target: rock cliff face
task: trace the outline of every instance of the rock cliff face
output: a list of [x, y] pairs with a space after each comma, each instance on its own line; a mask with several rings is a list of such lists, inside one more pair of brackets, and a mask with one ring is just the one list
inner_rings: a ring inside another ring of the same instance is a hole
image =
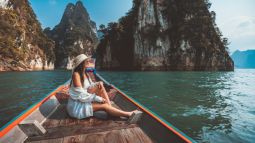
[[43, 32], [40, 24], [36, 19], [36, 17], [28, 1], [26, 0], [0, 0], [0, 71], [11, 71], [42, 70], [47, 70], [54, 69], [55, 54], [54, 53], [54, 42], [48, 38]]
[[96, 23], [91, 20], [87, 11], [84, 7], [81, 1], [78, 1], [75, 5], [71, 3], [67, 5], [63, 16], [60, 23], [52, 30], [48, 29], [47, 27], [44, 31], [50, 38], [54, 40], [56, 45], [55, 52], [56, 56], [56, 60], [55, 64], [56, 68], [65, 68], [69, 69], [72, 68], [72, 62], [73, 58], [82, 53], [84, 53], [88, 55], [92, 55], [95, 51], [95, 45], [97, 44], [96, 29]]
[[[227, 39], [223, 38], [215, 23], [215, 12], [209, 12], [210, 2], [203, 0], [139, 0], [134, 0], [134, 6], [127, 15], [119, 20], [119, 23], [115, 23], [115, 27], [110, 25], [105, 29], [101, 29], [104, 31], [105, 35], [98, 47], [97, 67], [103, 69], [121, 69], [144, 70], [233, 70], [234, 64], [227, 51]], [[117, 55], [127, 55], [125, 60], [119, 56]]]

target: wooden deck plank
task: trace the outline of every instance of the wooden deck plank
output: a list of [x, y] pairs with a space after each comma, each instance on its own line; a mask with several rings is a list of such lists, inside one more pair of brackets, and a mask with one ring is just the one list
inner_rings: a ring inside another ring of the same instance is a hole
[[141, 128], [135, 128], [131, 129], [135, 136], [136, 134], [137, 138], [138, 139], [142, 142], [151, 143], [154, 142], [146, 135], [145, 134], [142, 130]]
[[42, 136], [38, 136], [29, 138], [28, 140], [32, 141], [46, 139], [50, 139], [63, 137], [73, 135], [84, 134], [100, 132], [115, 130], [123, 129], [128, 128], [132, 128], [137, 126], [134, 124], [128, 125], [126, 124], [122, 126], [117, 125], [113, 126], [112, 125], [110, 126], [89, 127], [78, 126], [64, 127], [54, 128], [48, 129], [48, 133]]
[[28, 142], [31, 143], [41, 143], [41, 141], [30, 141], [32, 142]]
[[63, 141], [62, 143], [81, 143], [85, 141], [82, 140], [82, 136], [81, 135], [77, 135], [75, 136], [68, 136], [63, 138], [62, 137]]
[[135, 124], [128, 124], [124, 121], [114, 121], [110, 120], [112, 121], [107, 121], [100, 123], [102, 124], [94, 125], [89, 125], [87, 126], [81, 125], [65, 126], [53, 128], [48, 128], [46, 134], [41, 136], [31, 137], [27, 140], [30, 141], [34, 141], [46, 139], [52, 139], [57, 138], [74, 135], [84, 134], [100, 132], [115, 130], [118, 130], [128, 128], [133, 128], [138, 126]]
[[[126, 139], [122, 137], [120, 131], [118, 130], [114, 130], [110, 132], [108, 132], [106, 133], [104, 139], [105, 142], [108, 143], [126, 143]], [[126, 128], [125, 130], [127, 130]]]
[[63, 138], [60, 138], [56, 139], [46, 140], [38, 141], [34, 141], [28, 143], [63, 143]]
[[[85, 134], [69, 136], [62, 137], [54, 139], [49, 139], [41, 140], [40, 143], [53, 143], [57, 141], [63, 143], [152, 143], [153, 141], [145, 134], [142, 131], [139, 127], [133, 127], [135, 128], [120, 129], [116, 129], [108, 131], [98, 132]], [[36, 142], [32, 141], [28, 143], [38, 143], [40, 142]]]

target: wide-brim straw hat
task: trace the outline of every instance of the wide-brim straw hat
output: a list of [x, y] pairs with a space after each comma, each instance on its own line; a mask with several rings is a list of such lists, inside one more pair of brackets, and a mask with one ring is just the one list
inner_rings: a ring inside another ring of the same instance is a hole
[[72, 74], [74, 72], [75, 68], [79, 66], [82, 62], [90, 58], [91, 57], [89, 57], [84, 54], [82, 54], [78, 55], [78, 56], [74, 58], [73, 63]]

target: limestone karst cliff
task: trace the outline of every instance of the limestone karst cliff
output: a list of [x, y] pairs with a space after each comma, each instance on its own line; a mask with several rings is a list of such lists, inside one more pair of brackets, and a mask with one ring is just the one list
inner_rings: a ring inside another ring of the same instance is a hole
[[40, 23], [37, 21], [36, 16], [31, 8], [28, 0], [1, 0], [0, 5], [0, 71], [16, 71], [39, 70], [45, 70], [54, 69], [55, 54], [54, 53], [54, 42], [47, 37], [42, 31]]
[[49, 37], [55, 41], [56, 46], [55, 48], [56, 60], [55, 64], [56, 68], [61, 68], [68, 69], [72, 68], [72, 61], [74, 57], [82, 53], [84, 53], [88, 55], [92, 55], [95, 51], [95, 47], [97, 43], [96, 28], [96, 23], [91, 20], [89, 15], [86, 9], [81, 1], [79, 1], [75, 4], [69, 3], [66, 8], [61, 20], [59, 24], [55, 26], [55, 28], [51, 30], [50, 28], [46, 28], [44, 31]]
[[97, 67], [101, 69], [132, 70], [216, 70], [233, 70], [234, 64], [227, 51], [228, 42], [226, 38], [223, 38], [219, 29], [215, 23], [215, 12], [209, 12], [210, 3], [206, 0], [133, 0], [134, 5], [132, 9], [128, 12], [126, 16], [121, 18], [118, 23], [110, 23], [107, 28], [102, 27], [101, 31], [104, 35], [97, 49]]

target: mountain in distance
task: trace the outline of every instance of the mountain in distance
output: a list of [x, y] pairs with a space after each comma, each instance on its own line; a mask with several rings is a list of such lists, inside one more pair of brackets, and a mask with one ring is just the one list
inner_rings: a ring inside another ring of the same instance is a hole
[[238, 68], [255, 68], [255, 50], [251, 50], [241, 51], [238, 50], [234, 52], [231, 56], [235, 64], [235, 67]]
[[97, 35], [96, 23], [90, 19], [90, 17], [86, 9], [81, 1], [79, 1], [75, 4], [69, 3], [66, 8], [59, 24], [54, 27], [54, 29], [46, 28], [44, 31], [48, 36], [49, 37], [55, 41], [55, 46], [56, 44], [55, 50], [56, 60], [55, 64], [56, 68], [72, 69], [72, 64], [73, 58], [82, 53], [86, 54], [90, 56], [94, 54], [95, 52], [95, 48], [98, 42]]

